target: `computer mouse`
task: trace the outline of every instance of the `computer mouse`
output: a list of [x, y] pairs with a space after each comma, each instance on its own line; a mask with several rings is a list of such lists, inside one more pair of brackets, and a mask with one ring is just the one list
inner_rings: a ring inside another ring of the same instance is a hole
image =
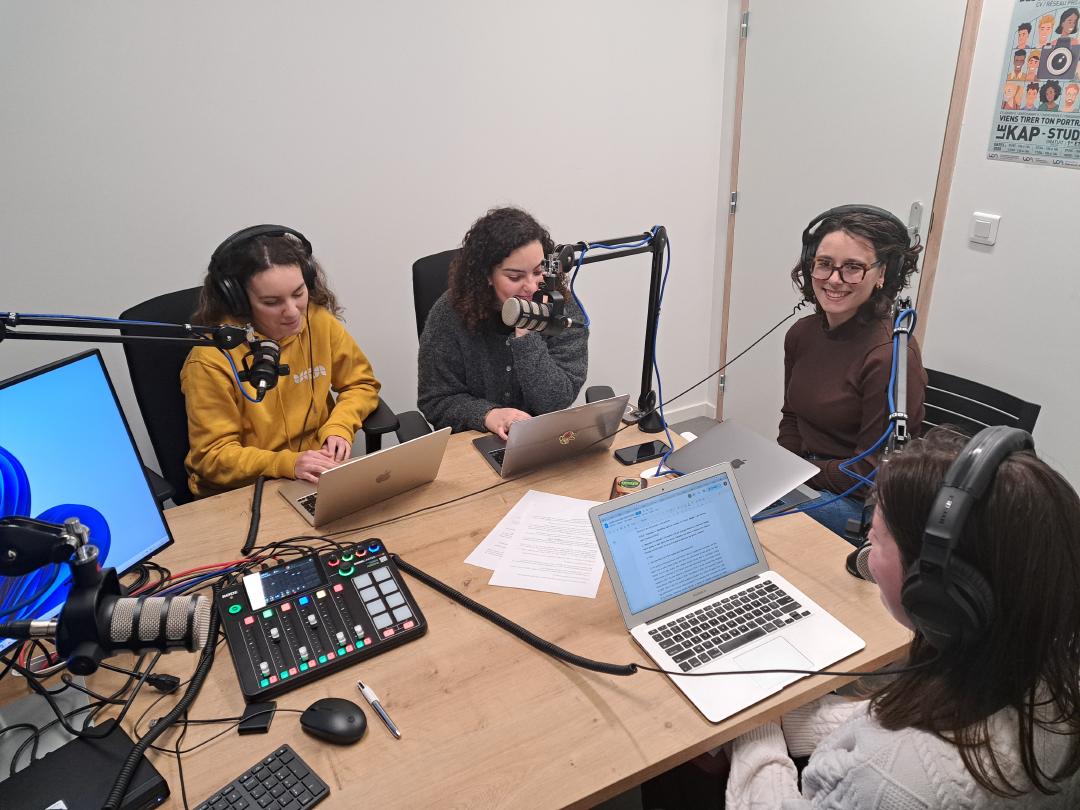
[[328, 742], [341, 745], [353, 743], [361, 739], [366, 730], [367, 724], [366, 716], [360, 706], [347, 699], [328, 697], [319, 699], [309, 706], [300, 716], [300, 725], [305, 731], [313, 736]]

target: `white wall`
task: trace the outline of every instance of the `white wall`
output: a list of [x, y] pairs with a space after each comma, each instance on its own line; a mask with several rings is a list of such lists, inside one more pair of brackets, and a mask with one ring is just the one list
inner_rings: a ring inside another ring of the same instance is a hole
[[[1039, 452], [1058, 467], [1074, 486], [1080, 486], [1080, 444], [1076, 439], [1075, 416], [1080, 397], [1080, 366], [1077, 359], [1075, 325], [1080, 296], [1080, 271], [1075, 244], [1077, 203], [1080, 198], [1080, 171], [986, 160], [993, 111], [1000, 102], [1000, 71], [1010, 33], [1012, 2], [984, 4], [948, 210], [945, 218], [941, 254], [928, 316], [923, 358], [927, 365], [994, 386], [1043, 406], [1034, 435]], [[997, 245], [991, 248], [968, 243], [969, 219], [975, 210], [1002, 215]]]
[[[0, 31], [0, 310], [115, 315], [138, 300], [199, 283], [212, 249], [231, 231], [258, 222], [286, 223], [307, 233], [346, 309], [347, 325], [372, 359], [390, 405], [402, 410], [415, 404], [415, 334], [409, 269], [414, 258], [457, 245], [468, 224], [490, 206], [511, 202], [531, 210], [561, 242], [629, 235], [661, 222], [671, 233], [674, 260], [660, 329], [659, 354], [665, 392], [674, 393], [709, 373], [719, 326], [715, 319], [718, 182], [729, 161], [721, 155], [732, 4], [701, 0], [660, 5], [642, 0], [530, 3], [460, 2], [197, 2], [157, 4], [102, 2], [3, 3]], [[594, 320], [589, 380], [638, 394], [648, 275], [648, 256], [585, 267], [577, 286]], [[0, 378], [71, 353], [81, 345], [8, 341], [0, 345]], [[151, 459], [119, 347], [104, 348], [144, 455]], [[678, 403], [703, 412], [709, 390], [701, 388]]]

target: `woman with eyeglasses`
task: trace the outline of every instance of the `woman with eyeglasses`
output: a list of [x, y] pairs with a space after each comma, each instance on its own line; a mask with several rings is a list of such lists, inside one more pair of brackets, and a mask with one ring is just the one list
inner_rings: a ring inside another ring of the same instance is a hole
[[[848, 519], [861, 517], [865, 486], [842, 497], [858, 480], [841, 469], [841, 463], [866, 451], [883, 435], [889, 424], [888, 390], [892, 365], [893, 304], [914, 273], [921, 245], [912, 245], [905, 225], [887, 211], [869, 206], [841, 206], [818, 217], [804, 230], [802, 259], [791, 272], [792, 282], [805, 300], [815, 305], [816, 312], [795, 322], [785, 337], [784, 399], [778, 437], [779, 445], [812, 461], [821, 471], [807, 483], [822, 493], [815, 506], [805, 513], [844, 538]], [[926, 378], [917, 341], [910, 337], [907, 356], [907, 428], [916, 436], [922, 423]], [[879, 453], [849, 466], [853, 472], [866, 477], [874, 469]]]

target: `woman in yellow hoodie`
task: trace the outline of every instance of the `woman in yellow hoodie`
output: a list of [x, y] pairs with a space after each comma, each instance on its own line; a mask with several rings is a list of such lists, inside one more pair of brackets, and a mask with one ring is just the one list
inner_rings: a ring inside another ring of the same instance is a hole
[[261, 225], [239, 231], [224, 241], [211, 257], [194, 322], [205, 324], [229, 323], [252, 326], [258, 338], [276, 341], [282, 349], [279, 362], [290, 369], [257, 405], [249, 383], [241, 391], [234, 374], [249, 349], [244, 345], [227, 352], [200, 346], [190, 352], [180, 375], [186, 401], [190, 448], [186, 461], [191, 492], [198, 498], [246, 485], [260, 476], [316, 481], [321, 473], [350, 457], [353, 437], [365, 418], [377, 407], [379, 386], [370, 364], [340, 320], [340, 310], [304, 235], [283, 226]]

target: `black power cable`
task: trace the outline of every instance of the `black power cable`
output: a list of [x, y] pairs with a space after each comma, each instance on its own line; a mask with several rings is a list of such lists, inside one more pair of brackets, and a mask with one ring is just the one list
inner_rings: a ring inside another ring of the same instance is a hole
[[395, 554], [390, 554], [398, 568], [432, 588], [507, 631], [544, 653], [577, 667], [611, 675], [626, 676], [635, 674], [639, 671], [647, 671], [674, 676], [712, 677], [716, 676], [783, 673], [792, 674], [862, 677], [890, 676], [925, 669], [940, 660], [941, 655], [920, 663], [896, 668], [874, 671], [854, 671], [787, 669], [734, 670], [715, 672], [677, 672], [638, 663], [616, 664], [595, 661], [569, 652], [538, 636], [405, 561]]
[[265, 478], [264, 476], [260, 476], [255, 480], [251, 509], [251, 515], [248, 534], [245, 542], [240, 552], [242, 556], [247, 556], [252, 551], [258, 533], [261, 513], [261, 502]]
[[[175, 723], [181, 716], [185, 714], [198, 695], [214, 661], [217, 645], [208, 643], [203, 649], [198, 665], [184, 694], [170, 712], [157, 724], [138, 740], [124, 762], [103, 807], [103, 810], [117, 810], [121, 803], [133, 776], [143, 756], [153, 741]], [[216, 638], [220, 624], [218, 610], [211, 611], [208, 638]], [[222, 586], [218, 583], [213, 588], [212, 602], [216, 602]]]
[[638, 668], [635, 664], [622, 665], [599, 662], [569, 652], [548, 641], [537, 636], [524, 628], [408, 563], [395, 554], [390, 555], [398, 567], [415, 578], [514, 635], [544, 653], [581, 668], [612, 675], [625, 676], [633, 675]]

